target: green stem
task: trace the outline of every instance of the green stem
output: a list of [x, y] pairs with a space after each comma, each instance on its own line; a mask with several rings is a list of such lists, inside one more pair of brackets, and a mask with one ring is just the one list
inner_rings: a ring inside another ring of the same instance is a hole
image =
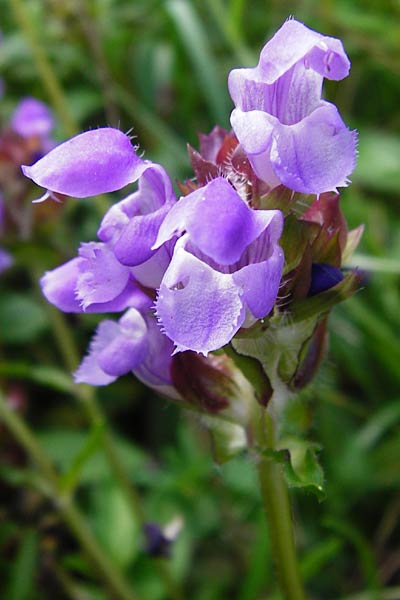
[[292, 516], [288, 490], [281, 467], [273, 458], [268, 456], [265, 451], [274, 450], [275, 444], [274, 424], [272, 419], [265, 409], [261, 409], [253, 423], [252, 436], [252, 442], [257, 449], [257, 470], [261, 493], [268, 524], [272, 554], [277, 569], [278, 579], [284, 600], [307, 600], [303, 587], [300, 575], [295, 545]]
[[67, 100], [54, 70], [42, 46], [39, 41], [33, 24], [28, 14], [25, 6], [23, 0], [9, 0], [17, 22], [28, 44], [38, 73], [50, 99], [68, 136], [72, 136], [77, 133], [78, 128], [70, 112]]
[[53, 466], [49, 460], [32, 432], [16, 412], [11, 409], [0, 393], [0, 418], [11, 433], [38, 467], [47, 485], [47, 492], [68, 526], [100, 576], [118, 600], [137, 600], [137, 596], [133, 592], [127, 583], [103, 551], [87, 525], [85, 520], [70, 496], [63, 495], [59, 489], [58, 478]]

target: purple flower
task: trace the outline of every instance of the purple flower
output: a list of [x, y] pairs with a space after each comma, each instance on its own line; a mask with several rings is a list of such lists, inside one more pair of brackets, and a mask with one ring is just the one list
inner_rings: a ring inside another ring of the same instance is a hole
[[85, 132], [70, 139], [56, 147], [32, 166], [21, 166], [23, 173], [38, 185], [47, 189], [46, 193], [39, 201], [45, 200], [54, 192], [78, 198], [88, 197], [117, 190], [137, 180], [151, 163], [140, 159], [130, 141], [129, 137], [117, 129], [109, 128], [101, 128], [96, 130]]
[[228, 343], [240, 327], [249, 326], [270, 312], [275, 302], [283, 269], [283, 253], [277, 242], [282, 232], [283, 216], [279, 210], [251, 210], [227, 180], [220, 177], [183, 198], [172, 207], [161, 226], [155, 247], [158, 247], [175, 236], [181, 235], [175, 246], [171, 262], [161, 282], [156, 305], [157, 316], [164, 331], [176, 346], [176, 352], [190, 350], [205, 354]]
[[11, 266], [12, 266], [13, 262], [14, 262], [12, 256], [7, 252], [0, 247], [0, 274]]
[[119, 312], [130, 306], [137, 306], [146, 295], [140, 289], [129, 269], [117, 261], [111, 249], [105, 244], [97, 242], [90, 242], [81, 245], [78, 256], [53, 270], [45, 273], [41, 280], [42, 290], [47, 300], [65, 312], [92, 312], [96, 313], [111, 312]]
[[37, 136], [43, 138], [47, 138], [54, 126], [54, 121], [52, 113], [44, 103], [34, 98], [27, 97], [23, 99], [18, 105], [13, 114], [11, 120], [11, 128], [22, 137], [27, 138]]
[[171, 259], [173, 241], [156, 250], [151, 249], [156, 239], [160, 225], [170, 207], [174, 204], [176, 200], [169, 177], [161, 166], [147, 161], [141, 165], [142, 174], [139, 179], [139, 190], [113, 206], [108, 210], [101, 223], [98, 233], [101, 242], [93, 242], [82, 244], [77, 257], [44, 275], [41, 281], [43, 293], [50, 302], [65, 312], [119, 312], [130, 306], [136, 306], [136, 301], [146, 294], [139, 287], [157, 288]]
[[322, 35], [309, 29], [296, 20], [288, 20], [265, 46], [261, 52], [259, 62], [255, 68], [235, 69], [230, 73], [228, 82], [230, 94], [236, 106], [231, 115], [232, 126], [258, 177], [273, 187], [281, 183], [297, 192], [318, 194], [348, 185], [348, 177], [354, 168], [356, 153], [356, 133], [348, 130], [342, 120], [335, 106], [321, 99], [323, 79], [341, 80], [348, 75], [350, 64], [340, 40]]
[[[0, 247], [0, 274], [7, 269], [12, 265], [14, 261], [12, 256], [8, 252], [4, 250]], [[5, 214], [4, 206], [4, 202], [0, 194], [0, 235], [2, 235], [4, 230], [4, 212]]]
[[173, 344], [167, 337], [162, 334], [153, 315], [149, 311], [150, 304], [146, 308], [142, 306], [142, 312], [133, 308], [129, 309], [117, 322], [110, 320], [105, 320], [100, 323], [91, 343], [87, 354], [74, 376], [76, 382], [98, 386], [110, 384], [120, 376], [132, 371], [139, 379], [149, 386], [170, 397], [177, 398], [179, 397], [172, 384], [170, 369]]
[[172, 244], [168, 244], [157, 250], [152, 249], [157, 237], [160, 226], [166, 215], [176, 201], [176, 197], [169, 177], [164, 169], [160, 165], [148, 162], [139, 179], [139, 190], [135, 192], [109, 209], [103, 219], [98, 232], [99, 239], [108, 244], [113, 251], [117, 260], [124, 265], [130, 266], [132, 272], [143, 286], [157, 288], [170, 261]]

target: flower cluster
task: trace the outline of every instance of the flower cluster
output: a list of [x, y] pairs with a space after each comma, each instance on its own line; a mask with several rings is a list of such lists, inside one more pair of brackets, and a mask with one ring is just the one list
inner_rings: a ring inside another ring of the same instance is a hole
[[[246, 385], [232, 358], [222, 350], [239, 338], [272, 334], [280, 316], [311, 311], [313, 326], [300, 346], [311, 340], [328, 308], [353, 290], [353, 283], [344, 278], [340, 269], [350, 239], [354, 247], [356, 234], [349, 236], [338, 205], [337, 187], [346, 185], [355, 163], [355, 134], [345, 127], [335, 106], [320, 99], [323, 78], [340, 79], [348, 74], [349, 61], [339, 40], [323, 36], [290, 19], [262, 50], [257, 68], [232, 70], [228, 86], [235, 105], [231, 118], [233, 133], [217, 127], [208, 135], [200, 135], [200, 151], [188, 149], [196, 179], [179, 184], [183, 195], [177, 200], [170, 178], [162, 166], [139, 157], [129, 138], [117, 129], [105, 128], [82, 133], [57, 147], [32, 166], [22, 166], [25, 175], [47, 190], [40, 201], [56, 193], [80, 198], [114, 191], [138, 181], [138, 190], [110, 207], [98, 228], [98, 240], [80, 245], [77, 257], [42, 276], [42, 289], [47, 299], [64, 312], [122, 313], [118, 321], [109, 318], [100, 323], [87, 354], [74, 376], [76, 381], [103, 386], [130, 371], [150, 386], [169, 396], [194, 402], [201, 397], [202, 408], [214, 412], [226, 407], [226, 394], [231, 399], [237, 393], [229, 382], [235, 380], [237, 389]], [[299, 380], [300, 350], [289, 378]]]

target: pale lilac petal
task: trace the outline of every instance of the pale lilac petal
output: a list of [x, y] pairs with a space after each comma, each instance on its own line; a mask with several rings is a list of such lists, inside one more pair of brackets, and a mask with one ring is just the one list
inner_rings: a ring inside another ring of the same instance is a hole
[[236, 107], [231, 116], [232, 126], [257, 176], [272, 188], [281, 183], [297, 192], [318, 194], [347, 185], [347, 179], [355, 165], [355, 134], [347, 130], [335, 108], [321, 99], [323, 78], [339, 80], [348, 75], [350, 64], [340, 40], [322, 35], [309, 29], [298, 21], [288, 20], [262, 50], [257, 68], [234, 69], [229, 76], [229, 90]]
[[142, 315], [136, 309], [129, 309], [118, 322], [119, 330], [118, 335], [113, 338], [107, 346], [102, 349], [98, 356], [98, 361], [99, 365], [107, 374], [119, 376], [127, 373], [140, 365], [146, 355], [148, 346], [147, 335], [147, 328], [146, 323]]
[[130, 272], [128, 268], [121, 265], [114, 255], [111, 249], [107, 245], [102, 243], [91, 242], [81, 244], [79, 251], [79, 255], [82, 260], [79, 264], [80, 272], [76, 287], [76, 295], [84, 310], [91, 304], [102, 302], [103, 303], [113, 300], [122, 293], [126, 286], [130, 277]]
[[[287, 20], [274, 36], [264, 47], [261, 53], [259, 65], [266, 83], [272, 83], [299, 61], [308, 58], [309, 67], [318, 69], [323, 77], [340, 80], [347, 76], [350, 68], [350, 63], [339, 39], [326, 36], [310, 29], [300, 22], [293, 19]], [[322, 62], [313, 58], [316, 50], [323, 54]]]
[[19, 104], [13, 114], [11, 120], [11, 126], [14, 131], [24, 138], [35, 136], [45, 137], [49, 135], [54, 125], [54, 120], [50, 109], [42, 102], [34, 98], [24, 98]]
[[217, 349], [228, 343], [244, 321], [245, 313], [240, 296], [240, 291], [235, 284], [231, 275], [219, 273], [192, 255], [185, 251], [183, 247], [178, 247], [175, 251], [173, 258], [161, 284], [156, 304], [157, 316], [164, 331], [174, 342], [176, 346], [176, 351], [192, 350], [204, 354]]
[[147, 329], [147, 353], [142, 363], [134, 369], [134, 373], [143, 383], [159, 390], [161, 386], [171, 386], [168, 395], [177, 396], [176, 392], [172, 394], [173, 389], [170, 369], [174, 347], [173, 343], [166, 335], [162, 333], [159, 325], [154, 317], [150, 317], [146, 319]]
[[137, 282], [131, 278], [128, 282], [124, 290], [120, 294], [110, 301], [101, 303], [94, 303], [88, 306], [85, 310], [86, 313], [96, 313], [121, 312], [129, 307], [133, 307], [139, 310], [147, 309], [151, 305], [151, 300], [138, 286]]
[[78, 278], [80, 274], [80, 265], [83, 260], [77, 257], [50, 271], [47, 271], [41, 278], [40, 283], [43, 293], [47, 300], [61, 310], [68, 313], [83, 312], [80, 303], [76, 297], [76, 287]]
[[305, 69], [312, 69], [321, 76], [329, 79], [340, 80], [348, 75], [350, 67], [350, 62], [343, 48], [341, 41], [336, 38], [324, 36], [308, 28], [301, 23], [293, 19], [287, 21], [264, 47], [261, 53], [258, 66], [254, 68], [232, 70], [229, 76], [228, 85], [231, 96], [236, 106], [246, 109], [242, 103], [246, 101], [246, 82], [251, 81], [263, 83], [271, 86], [301, 61]]
[[300, 120], [317, 107], [320, 102], [323, 78], [319, 73], [305, 67], [303, 63], [298, 63], [286, 72], [275, 82], [271, 84], [265, 82], [259, 69], [239, 69], [232, 71], [229, 77], [230, 87], [235, 98], [235, 103], [238, 108], [246, 112], [256, 110], [263, 111], [278, 118], [282, 122], [286, 124], [292, 124]]
[[130, 309], [117, 323], [109, 320], [101, 322], [89, 347], [89, 352], [74, 375], [75, 382], [93, 385], [106, 385], [114, 381], [117, 377], [127, 373], [138, 366], [142, 361], [147, 351], [147, 326], [141, 314], [136, 309]]
[[247, 112], [237, 108], [232, 111], [231, 118], [231, 123], [236, 135], [244, 150], [248, 154], [258, 154], [270, 149], [272, 142], [272, 138], [274, 130], [279, 124], [279, 120], [275, 117], [267, 113], [260, 110], [252, 110]]
[[257, 263], [249, 264], [233, 274], [233, 279], [238, 286], [242, 289], [242, 299], [252, 316], [256, 319], [264, 318], [269, 314], [275, 303], [278, 292], [283, 270], [284, 260], [284, 253], [278, 245], [274, 250], [273, 254], [265, 261]]
[[313, 193], [318, 194], [329, 191], [336, 191], [337, 187], [348, 185], [348, 177], [355, 167], [356, 151], [356, 133], [346, 128], [335, 106], [325, 102], [321, 107], [316, 110], [308, 117], [298, 124], [293, 126], [287, 126], [281, 125], [275, 132], [271, 150], [271, 160], [275, 174], [285, 186], [302, 193]]
[[229, 265], [239, 260], [245, 248], [255, 240], [270, 223], [270, 215], [265, 211], [255, 211], [249, 208], [229, 182], [222, 177], [218, 177], [205, 186], [183, 198], [172, 207], [161, 226], [155, 247], [160, 245], [175, 235], [187, 232], [192, 245], [196, 246], [199, 250], [221, 265]]
[[[68, 313], [79, 313], [84, 311], [82, 304], [82, 300], [78, 299], [78, 287], [80, 278], [85, 272], [86, 259], [79, 257], [73, 259], [52, 270], [45, 273], [40, 282], [43, 293], [47, 300], [61, 310]], [[143, 291], [139, 289], [135, 281], [131, 278], [127, 282], [125, 286], [118, 295], [106, 302], [102, 301], [86, 304], [85, 312], [91, 313], [112, 312], [119, 312], [130, 306], [140, 309], [142, 307], [147, 306], [150, 301]]]
[[152, 254], [150, 258], [141, 264], [131, 267], [130, 270], [136, 280], [144, 287], [155, 289], [159, 288], [161, 281], [170, 263], [173, 250], [174, 242], [172, 241], [165, 244]]
[[84, 383], [95, 386], [108, 385], [117, 379], [117, 376], [106, 374], [100, 366], [98, 362], [98, 356], [102, 350], [118, 336], [119, 330], [118, 323], [108, 320], [100, 323], [94, 336], [90, 344], [88, 353], [84, 358], [74, 375], [74, 381], [77, 383]]
[[80, 134], [61, 144], [52, 150], [32, 166], [21, 166], [23, 173], [37, 184], [51, 191], [79, 198], [86, 197], [117, 190], [137, 180], [146, 168], [148, 164], [137, 156], [128, 136], [116, 129], [110, 128], [102, 128]]

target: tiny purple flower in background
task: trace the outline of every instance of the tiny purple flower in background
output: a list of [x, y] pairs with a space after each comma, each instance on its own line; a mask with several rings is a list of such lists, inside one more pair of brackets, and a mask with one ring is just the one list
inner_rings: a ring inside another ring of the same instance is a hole
[[[14, 261], [11, 255], [6, 251], [0, 247], [0, 275], [4, 271], [11, 267]], [[0, 195], [0, 237], [4, 231], [4, 201]]]
[[0, 247], [0, 274], [7, 269], [12, 266], [13, 263], [13, 259], [11, 255]]
[[43, 138], [47, 138], [54, 127], [54, 121], [53, 116], [49, 108], [42, 102], [34, 98], [25, 98], [19, 103], [12, 116], [10, 125], [14, 131], [24, 138], [28, 138], [36, 136]]
[[231, 70], [228, 83], [231, 96], [236, 106], [231, 116], [232, 127], [247, 155], [258, 177], [273, 187], [281, 183], [289, 188], [302, 193], [320, 194], [348, 184], [348, 177], [355, 167], [356, 147], [356, 133], [348, 130], [334, 105], [321, 99], [323, 79], [341, 80], [348, 75], [350, 64], [340, 40], [322, 35], [309, 29], [297, 20], [288, 20], [262, 50], [257, 67]]

